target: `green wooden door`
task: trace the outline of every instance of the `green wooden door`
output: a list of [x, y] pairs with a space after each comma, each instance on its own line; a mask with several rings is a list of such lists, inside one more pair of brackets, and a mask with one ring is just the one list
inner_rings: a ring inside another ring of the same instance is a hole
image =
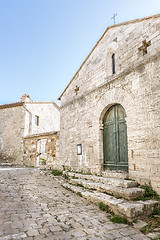
[[120, 105], [113, 105], [107, 112], [104, 117], [104, 126], [103, 139], [104, 159], [104, 165], [105, 169], [113, 170], [128, 171], [128, 157], [127, 136], [127, 128], [125, 118], [126, 116], [124, 108]]

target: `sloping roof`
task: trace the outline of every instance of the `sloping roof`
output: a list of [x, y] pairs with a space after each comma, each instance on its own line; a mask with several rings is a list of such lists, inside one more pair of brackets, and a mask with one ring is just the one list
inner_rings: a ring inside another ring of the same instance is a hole
[[48, 102], [40, 101], [32, 101], [30, 102], [26, 102], [26, 104], [37, 104], [35, 103], [42, 104], [47, 104], [51, 103], [52, 104], [60, 110], [60, 107], [53, 101]]
[[158, 15], [155, 15], [139, 19], [135, 19], [135, 20], [128, 21], [118, 24], [107, 27], [107, 28], [101, 37], [93, 48], [90, 52], [89, 54], [81, 65], [80, 67], [75, 74], [67, 86], [64, 90], [61, 95], [58, 99], [59, 100], [61, 100], [61, 98], [72, 82], [76, 76], [82, 68], [93, 52], [96, 47], [97, 47], [99, 43], [103, 38], [109, 29], [117, 27], [124, 25], [130, 24], [133, 23], [139, 22], [153, 18], [155, 18], [160, 17], [160, 14], [156, 14]]
[[54, 106], [58, 108], [59, 111], [60, 109], [60, 108], [54, 101], [50, 102], [44, 102], [32, 101], [30, 102], [18, 102], [6, 104], [0, 105], [0, 109], [10, 108], [19, 106], [23, 106], [23, 104], [48, 104], [48, 103], [52, 104], [52, 102]]
[[60, 110], [60, 108], [53, 100], [53, 104]]
[[0, 109], [8, 108], [20, 106], [23, 106], [23, 102], [16, 102], [14, 103], [7, 104], [1, 105], [0, 104]]

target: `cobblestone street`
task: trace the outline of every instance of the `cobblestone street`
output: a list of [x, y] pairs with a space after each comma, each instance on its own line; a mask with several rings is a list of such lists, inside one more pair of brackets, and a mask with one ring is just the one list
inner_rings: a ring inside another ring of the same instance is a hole
[[61, 187], [57, 180], [59, 178], [46, 175], [38, 169], [20, 168], [2, 168], [1, 166], [0, 171], [1, 178], [0, 179], [0, 240], [5, 239], [26, 239], [31, 240], [33, 239], [38, 240], [43, 239], [58, 240], [77, 239], [86, 240], [91, 239], [93, 240], [106, 239], [129, 240], [147, 240], [148, 238], [137, 230], [128, 225], [111, 223], [107, 217], [105, 212], [100, 211], [98, 207], [75, 194]]

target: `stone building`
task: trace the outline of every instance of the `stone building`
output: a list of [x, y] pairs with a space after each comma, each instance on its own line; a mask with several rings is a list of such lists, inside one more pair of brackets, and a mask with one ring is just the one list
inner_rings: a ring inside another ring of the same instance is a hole
[[160, 15], [153, 16], [122, 23], [108, 27], [100, 39], [84, 61], [60, 97], [61, 102], [60, 135], [60, 153], [61, 165], [70, 170], [97, 173], [104, 171], [128, 171], [130, 178], [135, 179], [140, 183], [151, 184], [154, 189], [160, 193], [160, 88]]
[[39, 134], [27, 135], [29, 136], [24, 137], [24, 148], [23, 146], [24, 152], [23, 161], [26, 166], [29, 166], [45, 168], [52, 168], [57, 169], [59, 166], [59, 132], [50, 132]]
[[[31, 101], [29, 95], [25, 94], [21, 98], [20, 102], [3, 105], [0, 105], [0, 161], [6, 163], [22, 164], [31, 163], [28, 165], [35, 165], [23, 158], [26, 157], [25, 149], [24, 148], [27, 137], [35, 135], [47, 135], [59, 131], [60, 127], [60, 114], [58, 105], [53, 102], [39, 102]], [[36, 149], [41, 147], [37, 143], [34, 147], [35, 157], [38, 151], [40, 156], [41, 152]]]

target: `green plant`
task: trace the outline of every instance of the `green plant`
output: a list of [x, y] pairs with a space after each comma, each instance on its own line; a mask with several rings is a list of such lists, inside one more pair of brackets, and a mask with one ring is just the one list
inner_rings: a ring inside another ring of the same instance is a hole
[[78, 177], [73, 176], [72, 179], [78, 179]]
[[145, 190], [145, 192], [143, 196], [140, 196], [134, 199], [134, 200], [138, 201], [137, 200], [145, 201], [150, 199], [160, 201], [160, 197], [159, 196], [151, 187], [151, 186], [146, 185], [142, 185], [141, 188]]
[[63, 175], [64, 179], [68, 180], [69, 179], [68, 175], [64, 174]]
[[116, 223], [128, 224], [129, 223], [127, 219], [124, 217], [122, 217], [117, 215], [113, 215], [113, 216], [109, 218], [111, 222]]
[[83, 185], [78, 183], [77, 186], [79, 187], [83, 187]]
[[155, 207], [152, 213], [152, 215], [160, 215], [160, 209], [157, 207]]
[[104, 204], [103, 202], [99, 202], [98, 205], [98, 206], [100, 210], [109, 212], [109, 206]]
[[55, 176], [59, 176], [62, 175], [62, 171], [56, 170], [51, 170], [51, 174]]
[[63, 169], [64, 172], [65, 170], [65, 165], [62, 165]]
[[123, 197], [119, 195], [114, 195], [114, 197], [118, 199], [122, 199]]
[[[155, 229], [159, 229], [160, 223], [160, 209], [157, 207], [155, 207], [151, 215], [144, 220], [147, 222], [147, 225], [140, 229], [141, 232], [145, 234], [149, 233], [150, 232], [154, 232], [155, 230]], [[156, 230], [156, 231], [160, 232], [160, 230]], [[156, 238], [154, 239], [160, 240], [160, 239]]]
[[151, 227], [152, 226], [148, 225], [143, 227], [139, 230], [143, 233], [146, 234], [150, 232], [151, 231]]
[[82, 196], [81, 192], [77, 192], [77, 195], [81, 197], [82, 197]]
[[105, 211], [106, 211], [106, 212], [111, 214], [111, 217], [109, 217], [110, 221], [116, 223], [129, 224], [128, 220], [124, 217], [119, 216], [114, 214], [114, 212], [110, 210], [109, 206], [104, 204], [103, 202], [99, 202], [98, 205], [100, 210]]
[[46, 159], [44, 158], [40, 158], [40, 163], [45, 164], [46, 163]]

